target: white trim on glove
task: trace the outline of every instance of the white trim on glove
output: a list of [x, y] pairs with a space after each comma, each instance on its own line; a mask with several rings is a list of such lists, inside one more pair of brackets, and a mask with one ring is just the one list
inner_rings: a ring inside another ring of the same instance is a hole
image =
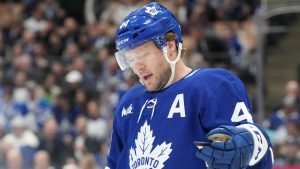
[[259, 162], [264, 156], [265, 155], [267, 151], [269, 146], [267, 141], [265, 137], [262, 133], [255, 125], [251, 124], [243, 124], [235, 127], [242, 128], [243, 128], [250, 132], [253, 138], [254, 143], [254, 147], [252, 156], [249, 163], [249, 166], [252, 166]]

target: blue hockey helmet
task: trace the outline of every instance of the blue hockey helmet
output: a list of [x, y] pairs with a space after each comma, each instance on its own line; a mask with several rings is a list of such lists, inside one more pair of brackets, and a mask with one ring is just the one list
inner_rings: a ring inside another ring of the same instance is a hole
[[118, 28], [116, 32], [116, 47], [119, 52], [115, 54], [121, 69], [123, 70], [129, 67], [124, 58], [123, 52], [137, 47], [151, 40], [156, 44], [156, 46], [162, 49], [167, 46], [166, 41], [164, 35], [169, 32], [175, 32], [177, 40], [177, 45], [182, 44], [181, 31], [180, 25], [172, 13], [168, 9], [156, 2], [152, 2], [139, 9], [132, 12], [124, 19], [122, 23]]

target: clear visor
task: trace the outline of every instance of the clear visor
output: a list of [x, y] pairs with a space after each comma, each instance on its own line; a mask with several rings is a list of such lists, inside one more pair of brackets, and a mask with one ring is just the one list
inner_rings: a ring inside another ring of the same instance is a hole
[[[166, 46], [166, 42], [163, 34], [160, 35], [156, 36], [155, 36], [149, 39], [138, 40], [131, 43], [127, 48], [120, 50], [117, 52], [115, 54], [116, 59], [122, 71], [123, 71], [128, 68], [130, 68], [133, 63], [137, 61], [143, 61], [141, 60], [145, 59], [145, 54], [141, 56], [136, 57], [135, 55], [134, 60], [132, 58], [134, 57], [129, 56], [128, 52], [131, 53], [130, 51], [143, 44], [149, 41], [153, 41], [156, 46], [161, 49]], [[127, 58], [126, 56], [127, 54]]]
[[136, 55], [136, 53], [134, 53], [130, 50], [128, 51], [119, 51], [115, 53], [116, 59], [122, 71], [126, 70], [126, 69], [131, 67], [131, 69], [133, 65], [138, 62], [147, 62], [147, 60], [150, 56], [151, 55], [150, 53], [145, 51], [141, 53], [139, 54], [141, 55]]
[[125, 53], [125, 51], [119, 51], [115, 53], [115, 56], [119, 66], [122, 71], [123, 71], [130, 67], [130, 65], [127, 61]]

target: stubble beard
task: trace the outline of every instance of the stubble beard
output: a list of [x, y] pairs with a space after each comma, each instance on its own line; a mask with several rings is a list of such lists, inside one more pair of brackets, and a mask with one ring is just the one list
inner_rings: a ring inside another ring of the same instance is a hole
[[168, 82], [171, 75], [171, 69], [168, 65], [168, 67], [163, 69], [164, 70], [158, 71], [162, 68], [157, 68], [158, 72], [158, 76], [156, 76], [155, 75], [154, 80], [153, 84], [147, 85], [146, 86], [147, 90], [150, 92], [159, 92]]

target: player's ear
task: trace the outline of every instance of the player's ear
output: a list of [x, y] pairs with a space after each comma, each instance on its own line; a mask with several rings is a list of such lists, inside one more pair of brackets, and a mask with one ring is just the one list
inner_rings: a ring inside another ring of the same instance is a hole
[[175, 59], [176, 57], [176, 52], [177, 52], [176, 48], [176, 44], [175, 40], [170, 40], [172, 41], [167, 41], [167, 47], [169, 55], [169, 57], [172, 57], [169, 59]]

